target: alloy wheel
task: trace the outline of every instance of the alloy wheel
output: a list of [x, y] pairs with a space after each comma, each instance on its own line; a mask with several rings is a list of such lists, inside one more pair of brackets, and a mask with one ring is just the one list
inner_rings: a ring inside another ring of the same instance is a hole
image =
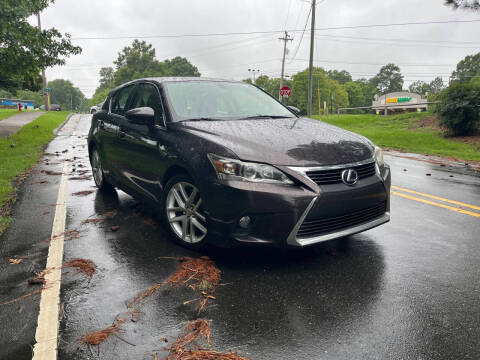
[[92, 163], [92, 170], [95, 182], [98, 187], [102, 187], [103, 176], [103, 172], [100, 159], [99, 154], [97, 150], [96, 149], [93, 153], [92, 158], [91, 165]]
[[198, 189], [192, 184], [186, 181], [182, 181], [174, 184], [170, 189], [167, 195], [166, 202], [166, 209], [167, 219], [173, 231], [181, 241], [193, 244], [202, 241], [207, 234], [206, 222], [206, 218], [203, 213], [202, 208], [202, 200]]

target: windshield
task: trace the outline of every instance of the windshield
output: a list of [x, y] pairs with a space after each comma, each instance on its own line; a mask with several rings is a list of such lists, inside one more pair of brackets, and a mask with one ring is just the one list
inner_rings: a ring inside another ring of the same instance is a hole
[[174, 117], [174, 121], [180, 121], [192, 119], [203, 119], [207, 120], [216, 119], [226, 120], [243, 119], [253, 117], [295, 117], [290, 111], [274, 99], [259, 89], [251, 85], [244, 83], [239, 83], [215, 81], [187, 81], [183, 82], [169, 82], [165, 83], [166, 94]]

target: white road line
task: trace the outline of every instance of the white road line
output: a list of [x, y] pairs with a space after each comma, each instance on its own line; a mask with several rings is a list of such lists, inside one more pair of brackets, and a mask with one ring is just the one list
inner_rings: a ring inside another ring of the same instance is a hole
[[[53, 223], [51, 237], [46, 266], [45, 287], [41, 294], [40, 306], [35, 337], [36, 341], [33, 351], [34, 351], [33, 360], [55, 360], [57, 357], [57, 343], [58, 333], [60, 292], [64, 239], [66, 216], [66, 202], [69, 162], [65, 161], [64, 163], [60, 185], [56, 203], [55, 215]], [[72, 150], [72, 141], [75, 134], [75, 129], [69, 137], [68, 151], [65, 155], [71, 154]], [[75, 118], [72, 124], [74, 130], [78, 122], [78, 118]]]

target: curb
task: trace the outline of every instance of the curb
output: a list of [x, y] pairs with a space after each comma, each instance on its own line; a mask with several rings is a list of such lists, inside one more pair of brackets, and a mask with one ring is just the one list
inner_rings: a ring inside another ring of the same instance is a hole
[[53, 134], [57, 135], [58, 133], [63, 127], [70, 119], [76, 113], [69, 113], [66, 118], [58, 127], [53, 130]]

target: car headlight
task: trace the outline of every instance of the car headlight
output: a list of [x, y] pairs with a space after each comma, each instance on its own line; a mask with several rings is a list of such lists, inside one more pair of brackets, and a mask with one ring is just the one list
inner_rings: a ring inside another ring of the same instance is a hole
[[293, 182], [281, 171], [270, 165], [255, 163], [245, 162], [238, 160], [221, 157], [214, 154], [208, 154], [208, 157], [214, 167], [217, 174], [220, 179], [230, 179], [243, 181], [282, 184], [293, 184]]
[[379, 167], [383, 166], [384, 164], [383, 152], [381, 148], [377, 146], [375, 146], [375, 158], [377, 163]]

